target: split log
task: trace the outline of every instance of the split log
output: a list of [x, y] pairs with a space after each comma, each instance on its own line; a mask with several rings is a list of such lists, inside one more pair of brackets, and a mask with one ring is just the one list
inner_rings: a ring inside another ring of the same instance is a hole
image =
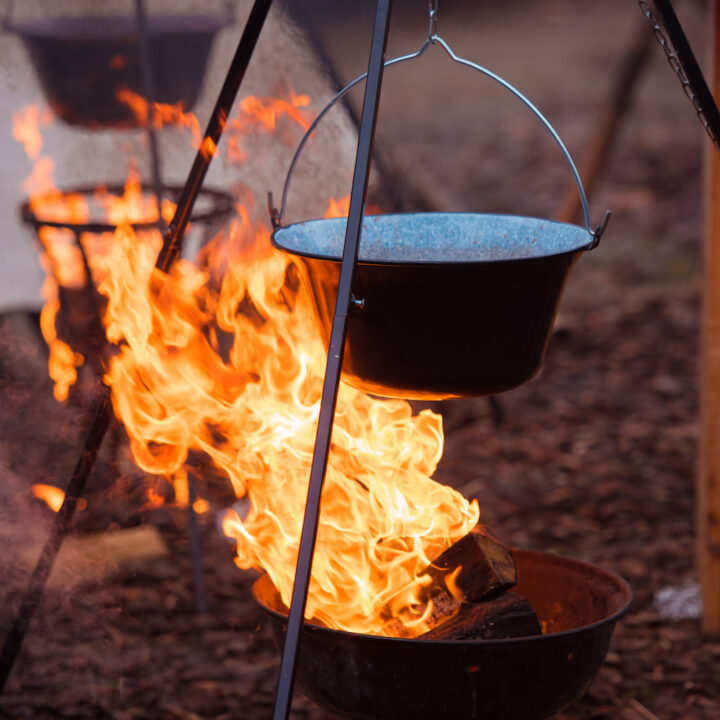
[[478, 603], [461, 603], [456, 613], [419, 637], [424, 640], [479, 640], [522, 637], [540, 635], [542, 631], [536, 615], [525, 598], [513, 592], [506, 592], [498, 597]]
[[[435, 559], [425, 572], [434, 579], [436, 586], [446, 585], [448, 580], [460, 590], [466, 602], [475, 602], [501, 594], [517, 584], [517, 570], [510, 550], [489, 535], [475, 528]], [[459, 567], [460, 569], [450, 581], [448, 576]]]

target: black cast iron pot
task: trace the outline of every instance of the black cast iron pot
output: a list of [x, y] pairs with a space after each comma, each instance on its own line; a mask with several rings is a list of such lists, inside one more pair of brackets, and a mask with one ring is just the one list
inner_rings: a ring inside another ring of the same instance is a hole
[[[47, 100], [54, 112], [67, 123], [92, 128], [130, 128], [139, 126], [138, 120], [129, 107], [116, 98], [118, 91], [126, 87], [138, 95], [144, 95], [140, 64], [139, 38], [135, 18], [128, 16], [62, 17], [12, 25], [10, 29], [21, 37], [28, 51]], [[222, 24], [222, 18], [203, 15], [191, 16], [148, 16], [149, 45], [153, 64], [156, 98], [158, 102], [174, 104], [181, 101], [186, 111], [194, 106], [202, 84], [213, 39]]]
[[[534, 720], [549, 717], [583, 696], [605, 659], [615, 622], [628, 610], [633, 595], [627, 583], [617, 575], [587, 563], [537, 551], [514, 550], [520, 580], [516, 590], [527, 598], [544, 626], [543, 636], [479, 641], [429, 641], [371, 636], [339, 631], [304, 623], [296, 680], [301, 690], [318, 705], [341, 715], [362, 720]], [[287, 612], [267, 574], [256, 581], [252, 594], [269, 616], [278, 648], [283, 646]]]
[[[353, 295], [365, 305], [349, 317], [342, 378], [357, 388], [376, 395], [428, 399], [495, 394], [516, 387], [531, 378], [541, 365], [562, 291], [569, 271], [580, 254], [596, 244], [590, 232], [580, 226], [521, 216], [468, 213], [416, 213], [364, 217]], [[327, 347], [334, 314], [346, 218], [305, 221], [274, 230], [273, 245], [296, 258], [313, 299], [321, 333]]]

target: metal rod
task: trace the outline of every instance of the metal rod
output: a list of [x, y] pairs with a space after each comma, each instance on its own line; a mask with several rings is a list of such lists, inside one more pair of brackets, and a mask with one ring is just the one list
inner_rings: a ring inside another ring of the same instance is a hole
[[[140, 52], [140, 64], [144, 93], [148, 108], [146, 118], [145, 129], [149, 143], [151, 164], [151, 179], [158, 210], [158, 222], [162, 224], [162, 198], [163, 186], [161, 158], [158, 139], [154, 126], [156, 93], [155, 86], [154, 60], [152, 56], [149, 30], [144, 0], [135, 0]], [[197, 515], [194, 507], [195, 493], [194, 478], [187, 476], [189, 502], [188, 507], [188, 533], [190, 542], [193, 573], [193, 581], [196, 615], [207, 615], [207, 599], [205, 589], [202, 550]]]
[[317, 531], [322, 490], [326, 471], [343, 357], [352, 286], [357, 260], [369, 175], [369, 168], [377, 118], [392, 0], [378, 0], [376, 10], [356, 158], [335, 311], [331, 332], [322, 396], [294, 583], [273, 715], [274, 720], [286, 720], [289, 716], [301, 630], [303, 623]]
[[[389, 60], [385, 64], [385, 68], [419, 58], [433, 45], [440, 46], [452, 61], [477, 71], [496, 82], [515, 96], [528, 108], [543, 125], [559, 148], [574, 179], [580, 199], [587, 231], [595, 240], [593, 247], [597, 244], [604, 229], [606, 221], [596, 230], [592, 229], [586, 194], [573, 159], [559, 135], [547, 119], [540, 111], [523, 93], [497, 74], [478, 64], [457, 55], [443, 38], [435, 33], [424, 42], [418, 51]], [[284, 186], [279, 210], [272, 207], [272, 194], [269, 198], [271, 219], [274, 227], [279, 228], [285, 212], [291, 179], [301, 154], [311, 136], [330, 109], [356, 85], [367, 77], [366, 72], [349, 83], [337, 93], [320, 112], [306, 131], [297, 148], [291, 162]], [[431, 7], [430, 30], [434, 27], [436, 19]], [[430, 0], [431, 6], [435, 0]]]
[[[92, 272], [88, 256], [82, 241], [82, 233], [76, 230], [73, 234], [75, 245], [81, 254], [86, 281], [84, 287], [89, 306], [92, 310], [92, 317], [86, 330], [86, 336], [92, 340], [89, 345], [92, 349], [90, 356], [91, 364], [99, 378], [103, 377], [98, 348], [100, 346], [99, 339], [104, 337], [104, 332], [99, 302], [99, 295], [93, 283]], [[58, 274], [54, 272], [59, 292], [61, 285]], [[53, 256], [46, 250], [48, 257]]]
[[[80, 457], [68, 484], [64, 501], [55, 518], [54, 525], [31, 577], [19, 610], [6, 636], [0, 656], [0, 696], [3, 691], [18, 655], [33, 616], [42, 599], [48, 578], [58, 552], [73, 519], [77, 504], [96, 459], [112, 414], [110, 390], [105, 387], [100, 398]], [[255, 0], [254, 4], [206, 131], [204, 140], [194, 162], [179, 200], [174, 217], [164, 236], [163, 245], [155, 266], [166, 273], [179, 254], [182, 246], [182, 236], [214, 152], [203, 155], [202, 149], [208, 140], [216, 146], [230, 112], [270, 7], [273, 0]]]
[[144, 0], [135, 0], [136, 16], [139, 40], [139, 54], [141, 75], [144, 93], [148, 108], [145, 125], [145, 129], [149, 143], [151, 164], [151, 178], [153, 190], [156, 198], [158, 213], [158, 222], [162, 223], [162, 199], [163, 193], [162, 166], [158, 140], [154, 127], [155, 110], [154, 105], [156, 98], [154, 60], [152, 55], [149, 30]]
[[0, 658], [0, 694], [2, 694], [7, 680], [12, 670], [33, 616], [43, 597], [46, 584], [58, 552], [74, 516], [78, 500], [82, 495], [86, 482], [94, 463], [101, 443], [110, 421], [111, 407], [109, 390], [105, 388], [94, 414], [94, 418], [88, 434], [84, 449], [78, 461], [68, 484], [64, 500], [54, 519], [53, 526], [33, 572], [19, 610], [5, 638]]
[[187, 477], [188, 491], [188, 524], [191, 549], [196, 615], [206, 615], [208, 610], [204, 579], [202, 544], [197, 514], [194, 505], [197, 498], [194, 477], [189, 473]]
[[206, 130], [203, 140], [196, 156], [186, 184], [179, 199], [175, 215], [166, 232], [168, 242], [164, 244], [158, 259], [158, 267], [164, 271], [168, 263], [166, 259], [177, 253], [176, 245], [180, 243], [198, 193], [203, 182], [238, 91], [244, 77], [257, 41], [273, 0], [255, 0], [254, 4]]

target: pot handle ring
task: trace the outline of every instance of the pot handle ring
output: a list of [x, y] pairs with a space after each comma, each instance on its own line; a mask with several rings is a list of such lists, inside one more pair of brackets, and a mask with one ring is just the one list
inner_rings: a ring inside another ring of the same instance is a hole
[[[384, 65], [388, 67], [415, 59], [423, 55], [431, 45], [439, 45], [454, 62], [476, 70], [493, 80], [517, 97], [536, 117], [544, 126], [561, 151], [575, 181], [581, 200], [585, 228], [593, 240], [589, 249], [596, 247], [609, 221], [611, 213], [607, 211], [600, 225], [593, 229], [591, 225], [587, 198], [576, 166], [566, 147], [556, 131], [540, 111], [530, 100], [511, 84], [485, 67], [456, 55], [447, 42], [435, 32], [436, 26], [431, 15], [431, 25], [428, 37], [418, 51], [386, 61]], [[280, 227], [286, 208], [290, 182], [300, 156], [310, 137], [330, 109], [348, 92], [367, 77], [367, 72], [358, 76], [338, 92], [319, 113], [307, 130], [300, 142], [292, 159], [283, 188], [279, 211], [274, 207], [273, 194], [268, 192], [268, 204], [272, 225], [275, 230]]]

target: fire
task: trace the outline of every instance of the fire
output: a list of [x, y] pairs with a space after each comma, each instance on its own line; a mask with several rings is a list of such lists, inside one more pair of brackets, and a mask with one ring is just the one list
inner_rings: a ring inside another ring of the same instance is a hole
[[329, 199], [328, 207], [323, 218], [329, 219], [330, 218], [347, 217], [349, 211], [350, 195], [348, 195], [336, 201], [333, 197]]
[[32, 494], [37, 498], [44, 501], [52, 511], [58, 512], [65, 498], [65, 493], [57, 487], [45, 484], [34, 484], [31, 488]]
[[[41, 263], [46, 274], [42, 291], [46, 302], [41, 313], [41, 329], [49, 350], [49, 373], [55, 384], [54, 395], [58, 401], [67, 400], [70, 387], [77, 381], [77, 368], [84, 364], [85, 357], [57, 335], [56, 321], [60, 307], [60, 289], [82, 289], [88, 284], [88, 270], [94, 283], [98, 282], [105, 270], [104, 256], [113, 240], [112, 234], [83, 234], [82, 241], [71, 230], [46, 226], [38, 229], [38, 237], [42, 246]], [[81, 225], [90, 221], [92, 213], [88, 198], [78, 193], [63, 193], [56, 188], [54, 180], [54, 163], [51, 158], [39, 156], [43, 143], [39, 126], [51, 123], [50, 112], [31, 106], [13, 115], [13, 129], [15, 138], [22, 142], [29, 157], [36, 161], [32, 172], [23, 184], [23, 189], [29, 193], [29, 208], [38, 219], [70, 224]], [[92, 199], [96, 207], [93, 219], [116, 225], [135, 222], [152, 222], [159, 218], [155, 199], [142, 192], [137, 168], [131, 159], [127, 183], [122, 196], [113, 195], [103, 188], [97, 188]], [[148, 231], [141, 234], [141, 240], [155, 247], [160, 240], [159, 231]], [[174, 211], [174, 204], [165, 198], [162, 207], [162, 217], [168, 222]]]
[[210, 509], [210, 505], [208, 501], [202, 498], [200, 498], [194, 501], [193, 506], [194, 511], [198, 514], [202, 514], [207, 513]]
[[[33, 484], [31, 487], [31, 492], [33, 496], [45, 502], [50, 509], [54, 512], [58, 512], [62, 506], [65, 499], [65, 492], [59, 488], [51, 485], [43, 484]], [[84, 498], [77, 499], [77, 508], [80, 512], [87, 507], [87, 503]]]
[[[104, 379], [111, 389], [114, 411], [126, 427], [135, 463], [149, 474], [173, 480], [176, 497], [190, 502], [185, 465], [190, 452], [203, 454], [226, 475], [241, 503], [224, 513], [223, 531], [237, 542], [237, 566], [265, 569], [287, 605], [290, 601], [319, 409], [326, 354], [318, 334], [311, 300], [290, 257], [271, 249], [268, 227], [253, 225], [242, 206], [231, 229], [204, 251], [201, 263], [179, 260], [167, 276], [153, 268], [161, 238], [140, 242], [127, 223], [118, 227], [102, 258], [97, 290], [107, 299], [103, 320], [109, 342], [115, 345]], [[364, 633], [389, 634], [389, 620], [402, 622], [409, 636], [426, 630], [421, 600], [427, 577], [421, 574], [428, 563], [477, 524], [479, 505], [431, 479], [443, 451], [442, 418], [428, 410], [415, 415], [406, 401], [373, 398], [341, 383], [306, 614], [332, 627]], [[288, 134], [308, 126], [304, 97], [292, 95], [289, 100], [245, 99], [238, 117], [227, 121], [231, 141], [259, 132]], [[148, 502], [161, 502], [161, 494], [149, 487]]]
[[57, 487], [45, 484], [34, 484], [31, 488], [32, 494], [37, 498], [45, 502], [53, 512], [59, 512], [65, 497], [65, 493]]
[[[258, 132], [275, 133], [278, 129], [285, 130], [284, 120], [289, 120], [306, 130], [310, 127], [311, 119], [302, 109], [310, 105], [310, 98], [306, 95], [299, 95], [291, 92], [288, 99], [247, 96], [240, 101], [238, 116], [225, 121], [225, 135], [228, 146], [227, 155], [229, 161], [238, 163], [247, 161], [248, 155], [243, 146], [243, 139]], [[191, 133], [193, 147], [201, 150], [206, 157], [215, 154], [217, 149], [209, 138], [203, 141], [202, 131], [196, 116], [191, 112], [185, 112], [182, 103], [173, 104], [153, 103], [152, 123], [155, 130], [168, 126], [187, 130]], [[118, 99], [125, 103], [133, 112], [141, 125], [147, 124], [150, 108], [145, 98], [124, 87], [117, 94]]]
[[[191, 112], [185, 112], [181, 102], [173, 105], [161, 103], [154, 103], [152, 121], [154, 129], [159, 130], [166, 126], [171, 126], [177, 129], [185, 129], [189, 130], [193, 139], [193, 145], [197, 150], [202, 140], [202, 131], [197, 117]], [[127, 88], [122, 88], [117, 93], [117, 98], [128, 106], [135, 115], [140, 125], [147, 125], [150, 108], [148, 102], [141, 96]]]
[[[330, 218], [347, 217], [349, 212], [350, 200], [350, 194], [336, 201], [333, 197], [329, 199], [328, 207], [324, 215], [326, 219]], [[379, 214], [382, 212], [380, 207], [370, 204], [366, 204], [365, 211], [366, 214]]]
[[277, 129], [278, 121], [285, 116], [291, 119], [305, 130], [309, 129], [311, 121], [300, 109], [309, 105], [311, 100], [305, 95], [297, 95], [293, 93], [289, 100], [273, 98], [258, 98], [250, 96], [243, 99], [240, 104], [240, 116], [232, 122], [235, 127], [247, 126], [246, 132], [250, 133], [255, 131], [255, 126], [259, 125], [264, 132], [273, 133]]
[[[210, 290], [207, 280], [216, 268], [203, 269], [182, 260], [169, 277], [153, 269], [154, 254], [138, 252], [130, 232], [118, 232], [108, 274], [99, 289], [108, 299], [107, 333], [120, 349], [111, 361], [106, 378], [113, 391], [114, 408], [127, 427], [135, 461], [150, 474], [181, 474], [189, 450], [204, 451], [232, 482], [238, 497], [248, 497], [251, 508], [245, 517], [231, 510], [225, 517], [222, 529], [237, 541], [238, 566], [266, 568], [287, 604], [290, 598], [318, 412], [325, 353], [317, 335], [310, 302], [289, 259], [269, 248], [267, 230], [243, 223], [236, 226], [232, 246], [225, 245], [225, 272], [219, 290]], [[455, 492], [430, 480], [442, 452], [442, 420], [428, 411], [414, 417], [407, 402], [375, 399], [342, 385], [323, 504], [308, 612], [330, 626], [363, 632], [382, 632], [391, 614], [406, 616], [409, 624], [419, 620], [412, 612], [423, 583], [417, 577], [430, 560], [477, 524], [478, 509]], [[221, 352], [216, 335], [221, 332], [233, 338], [228, 352]], [[254, 255], [242, 250], [250, 233], [254, 234]]]
[[13, 115], [13, 134], [15, 139], [22, 143], [28, 156], [33, 159], [37, 159], [40, 153], [42, 146], [42, 136], [39, 130], [40, 125], [48, 125], [52, 120], [52, 116], [49, 110], [42, 110], [36, 106], [29, 106], [18, 112]]

